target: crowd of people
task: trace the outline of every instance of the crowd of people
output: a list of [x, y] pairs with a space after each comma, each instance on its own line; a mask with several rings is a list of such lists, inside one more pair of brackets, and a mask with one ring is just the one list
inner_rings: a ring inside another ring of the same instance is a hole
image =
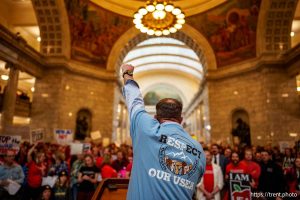
[[[19, 153], [9, 150], [1, 157], [0, 164], [0, 199], [49, 200], [64, 200], [68, 199], [77, 200], [84, 200], [91, 199], [97, 186], [103, 179], [110, 178], [130, 178], [133, 159], [132, 147], [128, 145], [123, 144], [119, 147], [114, 144], [104, 147], [101, 145], [92, 144], [91, 149], [83, 154], [71, 155], [69, 146], [47, 143], [37, 143], [33, 145], [25, 142], [20, 145]], [[195, 199], [228, 199], [228, 178], [230, 172], [236, 172], [250, 174], [251, 178], [250, 184], [253, 191], [270, 192], [274, 193], [281, 192], [292, 192], [300, 194], [300, 153], [296, 151], [296, 148], [286, 148], [284, 152], [280, 152], [278, 147], [255, 147], [242, 149], [225, 146], [220, 146], [217, 144], [208, 145], [202, 144], [206, 157], [206, 170], [202, 178], [196, 188]], [[15, 194], [10, 194], [7, 188], [11, 181], [18, 183], [21, 186]], [[45, 180], [54, 180], [53, 185]]]
[[[212, 199], [217, 200], [222, 199], [227, 200], [229, 196], [229, 177], [230, 173], [235, 173], [250, 174], [250, 179], [249, 183], [252, 193], [261, 193], [261, 199], [282, 199], [281, 196], [291, 197], [296, 199], [300, 197], [300, 154], [299, 149], [295, 148], [285, 148], [284, 152], [280, 152], [279, 147], [272, 147], [269, 145], [262, 147], [258, 146], [241, 148], [231, 148], [227, 146], [222, 147], [217, 144], [213, 144], [209, 147], [203, 147], [206, 155], [206, 170], [200, 182], [197, 186], [197, 199]], [[266, 196], [267, 193], [277, 197]], [[251, 197], [255, 200], [255, 195]]]
[[[100, 145], [93, 144], [90, 150], [82, 154], [75, 155], [71, 155], [70, 150], [70, 146], [66, 146], [48, 143], [37, 143], [32, 145], [27, 142], [20, 144], [20, 149], [17, 154], [12, 150], [8, 150], [5, 155], [2, 155], [0, 161], [0, 200], [11, 199], [38, 200], [63, 200], [70, 199], [75, 200], [80, 199], [84, 200], [91, 199], [98, 183], [107, 178], [129, 178], [132, 164], [132, 148], [127, 145], [122, 145], [118, 148], [114, 143], [104, 148]], [[11, 194], [8, 186], [12, 181], [22, 186], [16, 193]]]

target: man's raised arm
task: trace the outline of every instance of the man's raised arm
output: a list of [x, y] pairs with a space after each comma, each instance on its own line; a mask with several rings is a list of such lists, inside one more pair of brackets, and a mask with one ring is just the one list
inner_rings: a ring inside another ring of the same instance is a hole
[[139, 109], [144, 109], [144, 103], [138, 84], [134, 81], [133, 76], [134, 67], [131, 65], [127, 64], [123, 64], [121, 67], [122, 71], [122, 75], [124, 80], [123, 95], [125, 97], [126, 103], [128, 110], [130, 118], [131, 120], [133, 113]]

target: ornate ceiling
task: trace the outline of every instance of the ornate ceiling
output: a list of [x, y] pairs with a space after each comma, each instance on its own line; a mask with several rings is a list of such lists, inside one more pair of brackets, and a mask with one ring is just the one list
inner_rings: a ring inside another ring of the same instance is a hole
[[[213, 50], [211, 54], [217, 62], [217, 67], [221, 67], [230, 65], [253, 58], [262, 52], [266, 51], [273, 52], [284, 51], [290, 48], [290, 41], [291, 21], [295, 15], [292, 31], [296, 32], [295, 39], [299, 36], [298, 32], [299, 16], [298, 11], [294, 12], [298, 2], [294, 0], [272, 0], [268, 1], [254, 0], [232, 0], [228, 1], [216, 0], [176, 0], [172, 2], [177, 6], [180, 6], [187, 15], [186, 22], [186, 26], [190, 27], [204, 37], [206, 41]], [[99, 67], [105, 68], [110, 54], [113, 47], [117, 42], [128, 30], [134, 31], [134, 25], [132, 22], [132, 14], [141, 6], [146, 4], [146, 1], [140, 0], [70, 0], [60, 1], [46, 0], [42, 1], [36, 0], [31, 1], [32, 2], [37, 20], [41, 35], [41, 53], [48, 55], [70, 55], [73, 59], [89, 63], [95, 64]], [[19, 10], [26, 4], [30, 4], [28, 0], [4, 0], [10, 5], [17, 11], [8, 13], [7, 16], [18, 16], [22, 14]], [[36, 23], [30, 21], [22, 15], [22, 18], [10, 17], [7, 23], [16, 26], [26, 25], [30, 27]], [[180, 32], [187, 35], [185, 27]], [[17, 25], [17, 21], [23, 23]], [[26, 16], [30, 13], [26, 11]], [[196, 45], [201, 46], [201, 42]], [[256, 37], [259, 33], [260, 37]]]
[[[145, 0], [104, 0], [106, 1], [100, 0], [90, 0], [94, 3], [106, 9], [122, 15], [130, 17], [137, 11], [139, 7], [143, 6], [148, 2]], [[173, 2], [175, 6], [180, 6], [185, 13], [187, 17], [193, 15], [206, 11], [219, 5], [225, 2], [227, 0], [177, 0], [173, 1], [170, 2]]]
[[[227, 2], [210, 0], [210, 1], [201, 0], [193, 1], [179, 0], [174, 3], [182, 8], [185, 13], [191, 16], [186, 18], [186, 23], [190, 25], [206, 37], [215, 52], [218, 64], [218, 66], [224, 66], [247, 59], [252, 58], [256, 56], [256, 29], [258, 18], [260, 4], [261, 0], [232, 0]], [[104, 66], [111, 49], [119, 37], [133, 26], [132, 19], [132, 15], [138, 8], [147, 2], [132, 0], [117, 1], [115, 0], [101, 1], [97, 0], [85, 1], [84, 0], [78, 1], [65, 0], [69, 16], [69, 23], [71, 31], [72, 49], [72, 57], [77, 60], [98, 63]], [[196, 9], [198, 12], [190, 12], [190, 9]], [[222, 2], [222, 6], [218, 6]]]

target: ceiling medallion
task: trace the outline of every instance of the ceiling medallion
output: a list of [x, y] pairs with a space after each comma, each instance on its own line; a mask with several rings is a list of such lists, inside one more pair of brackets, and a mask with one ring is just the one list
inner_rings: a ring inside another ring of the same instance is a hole
[[149, 35], [154, 35], [159, 36], [177, 32], [177, 30], [181, 29], [183, 24], [185, 23], [185, 15], [179, 7], [176, 7], [168, 1], [164, 0], [164, 1], [155, 0], [147, 3], [146, 6], [142, 7], [134, 14], [134, 18], [133, 22], [134, 22], [136, 28], [140, 30], [142, 33], [146, 33]]

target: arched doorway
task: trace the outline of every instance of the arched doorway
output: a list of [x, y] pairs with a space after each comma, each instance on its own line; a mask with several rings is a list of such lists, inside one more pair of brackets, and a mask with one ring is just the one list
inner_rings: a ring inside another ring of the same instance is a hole
[[241, 146], [239, 147], [251, 146], [251, 138], [249, 122], [249, 116], [247, 111], [243, 109], [236, 109], [232, 114], [232, 132], [233, 144], [236, 145]]
[[76, 121], [75, 138], [75, 140], [84, 140], [85, 138], [90, 136], [91, 128], [92, 116], [91, 112], [87, 109], [81, 109], [77, 112]]

